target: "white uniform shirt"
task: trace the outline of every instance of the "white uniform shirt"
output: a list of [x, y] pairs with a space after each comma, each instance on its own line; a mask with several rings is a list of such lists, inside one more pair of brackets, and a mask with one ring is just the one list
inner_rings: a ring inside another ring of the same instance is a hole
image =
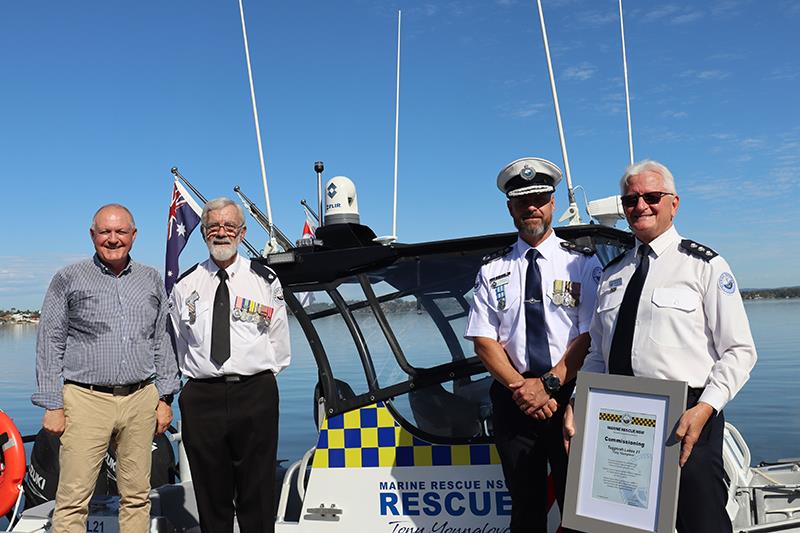
[[[563, 241], [553, 233], [536, 248], [541, 254], [537, 261], [541, 276], [545, 323], [548, 337], [551, 360], [553, 366], [561, 359], [570, 341], [579, 334], [588, 332], [595, 303], [596, 289], [602, 271], [598, 258], [577, 252], [565, 250], [561, 245]], [[527, 371], [524, 295], [528, 264], [526, 252], [532, 247], [519, 238], [509, 253], [483, 265], [477, 277], [471, 309], [465, 334], [465, 338], [486, 337], [497, 340], [505, 349], [512, 363], [520, 374]], [[573, 296], [577, 301], [576, 305], [570, 306], [568, 301]], [[565, 291], [571, 297], [564, 297]]]
[[[177, 282], [170, 296], [171, 317], [175, 331], [179, 365], [183, 374], [190, 378], [209, 378], [230, 374], [251, 375], [267, 370], [277, 373], [290, 363], [290, 346], [287, 316], [281, 285], [276, 275], [271, 282], [250, 269], [250, 261], [238, 255], [236, 261], [227, 268], [231, 315], [231, 356], [219, 369], [210, 359], [213, 304], [219, 280], [216, 274], [219, 269], [211, 259], [205, 261]], [[259, 314], [259, 309], [266, 315], [271, 307], [271, 318], [268, 324]]]
[[[679, 248], [682, 238], [673, 226], [667, 231], [652, 241], [648, 272], [639, 301], [632, 345], [631, 364], [635, 376], [686, 381], [691, 388], [706, 388], [699, 400], [708, 403], [719, 412], [746, 383], [757, 356], [741, 297], [728, 264], [721, 256], [715, 256], [708, 262]], [[636, 246], [625, 254], [621, 260], [608, 265], [602, 276], [597, 301], [597, 311], [591, 326], [591, 348], [583, 366], [584, 371], [606, 372], [616, 319], [625, 291], [638, 263], [636, 252], [641, 244], [638, 240]]]

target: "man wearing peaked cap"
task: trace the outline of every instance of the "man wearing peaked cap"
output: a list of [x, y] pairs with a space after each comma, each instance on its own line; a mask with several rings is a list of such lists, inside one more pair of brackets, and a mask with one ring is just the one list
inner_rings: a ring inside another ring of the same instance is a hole
[[547, 464], [551, 469], [559, 507], [563, 506], [567, 458], [561, 438], [561, 423], [565, 406], [575, 383], [566, 383], [567, 365], [579, 366], [589, 347], [589, 330], [601, 268], [596, 256], [579, 252], [554, 234], [551, 224], [555, 205], [553, 193], [562, 176], [560, 168], [545, 159], [529, 157], [516, 160], [502, 169], [497, 178], [497, 186], [508, 198], [507, 206], [518, 232], [517, 243], [485, 262], [478, 274], [465, 337], [473, 341], [476, 352], [495, 380], [491, 388], [493, 432], [512, 502], [511, 532], [547, 531]]
[[535, 193], [552, 193], [563, 177], [559, 168], [551, 162], [540, 158], [521, 158], [512, 162], [502, 169], [497, 178], [497, 187], [510, 198]]

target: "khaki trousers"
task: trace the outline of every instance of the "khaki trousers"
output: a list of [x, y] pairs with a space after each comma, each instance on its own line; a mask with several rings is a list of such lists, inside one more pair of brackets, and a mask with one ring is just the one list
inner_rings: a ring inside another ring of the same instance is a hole
[[85, 533], [89, 502], [94, 490], [104, 457], [110, 442], [115, 444], [117, 458], [116, 469], [117, 484], [120, 496], [119, 524], [121, 533], [145, 533], [149, 531], [150, 505], [149, 501], [152, 440], [155, 429], [157, 404], [159, 396], [155, 385], [151, 384], [127, 396], [119, 396], [90, 390], [68, 383], [63, 389], [66, 429], [61, 437], [60, 460], [60, 475], [53, 518], [52, 533]]

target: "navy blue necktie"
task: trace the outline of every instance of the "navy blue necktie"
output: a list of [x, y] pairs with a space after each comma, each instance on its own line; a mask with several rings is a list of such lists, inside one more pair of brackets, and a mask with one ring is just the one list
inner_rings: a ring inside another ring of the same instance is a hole
[[217, 366], [221, 366], [230, 358], [230, 309], [229, 290], [226, 281], [228, 278], [227, 272], [223, 269], [219, 269], [217, 275], [220, 280], [215, 295], [212, 319], [211, 354], [211, 360], [215, 362]]
[[541, 275], [536, 260], [540, 253], [535, 249], [530, 249], [527, 253], [528, 263], [525, 286], [526, 351], [526, 356], [528, 363], [528, 370], [537, 376], [541, 376], [552, 368], [549, 346], [545, 322], [543, 300]]
[[609, 355], [609, 373], [633, 376], [631, 358], [632, 344], [639, 301], [643, 287], [649, 268], [649, 259], [650, 245], [644, 244], [636, 251], [640, 258], [639, 264], [629, 282], [624, 294], [617, 319]]

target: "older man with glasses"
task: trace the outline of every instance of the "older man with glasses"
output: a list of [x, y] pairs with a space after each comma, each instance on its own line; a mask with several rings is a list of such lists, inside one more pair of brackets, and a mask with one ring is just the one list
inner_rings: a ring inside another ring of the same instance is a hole
[[242, 533], [262, 533], [274, 531], [275, 479], [278, 426], [278, 391], [275, 376], [290, 363], [289, 332], [281, 285], [273, 271], [260, 263], [242, 258], [237, 249], [246, 234], [242, 207], [226, 197], [208, 201], [202, 212], [201, 229], [210, 253], [209, 259], [191, 268], [178, 279], [171, 295], [170, 304], [180, 368], [188, 380], [179, 397], [184, 442], [194, 483], [202, 533], [224, 533], [233, 531], [234, 513]]
[[[687, 405], [676, 430], [676, 436], [682, 443], [680, 459], [681, 473], [677, 521], [677, 531], [705, 533], [730, 532], [732, 528], [725, 509], [727, 494], [723, 478], [722, 448], [724, 425], [723, 407], [732, 399], [748, 379], [757, 357], [747, 318], [735, 279], [727, 262], [709, 247], [681, 237], [673, 225], [680, 201], [671, 171], [658, 162], [647, 160], [628, 166], [621, 180], [622, 203], [627, 220], [636, 238], [635, 246], [605, 266], [599, 287], [596, 312], [590, 331], [591, 348], [582, 369], [588, 371], [684, 381], [689, 385]], [[574, 435], [572, 410], [568, 406], [564, 421], [566, 439]]]

